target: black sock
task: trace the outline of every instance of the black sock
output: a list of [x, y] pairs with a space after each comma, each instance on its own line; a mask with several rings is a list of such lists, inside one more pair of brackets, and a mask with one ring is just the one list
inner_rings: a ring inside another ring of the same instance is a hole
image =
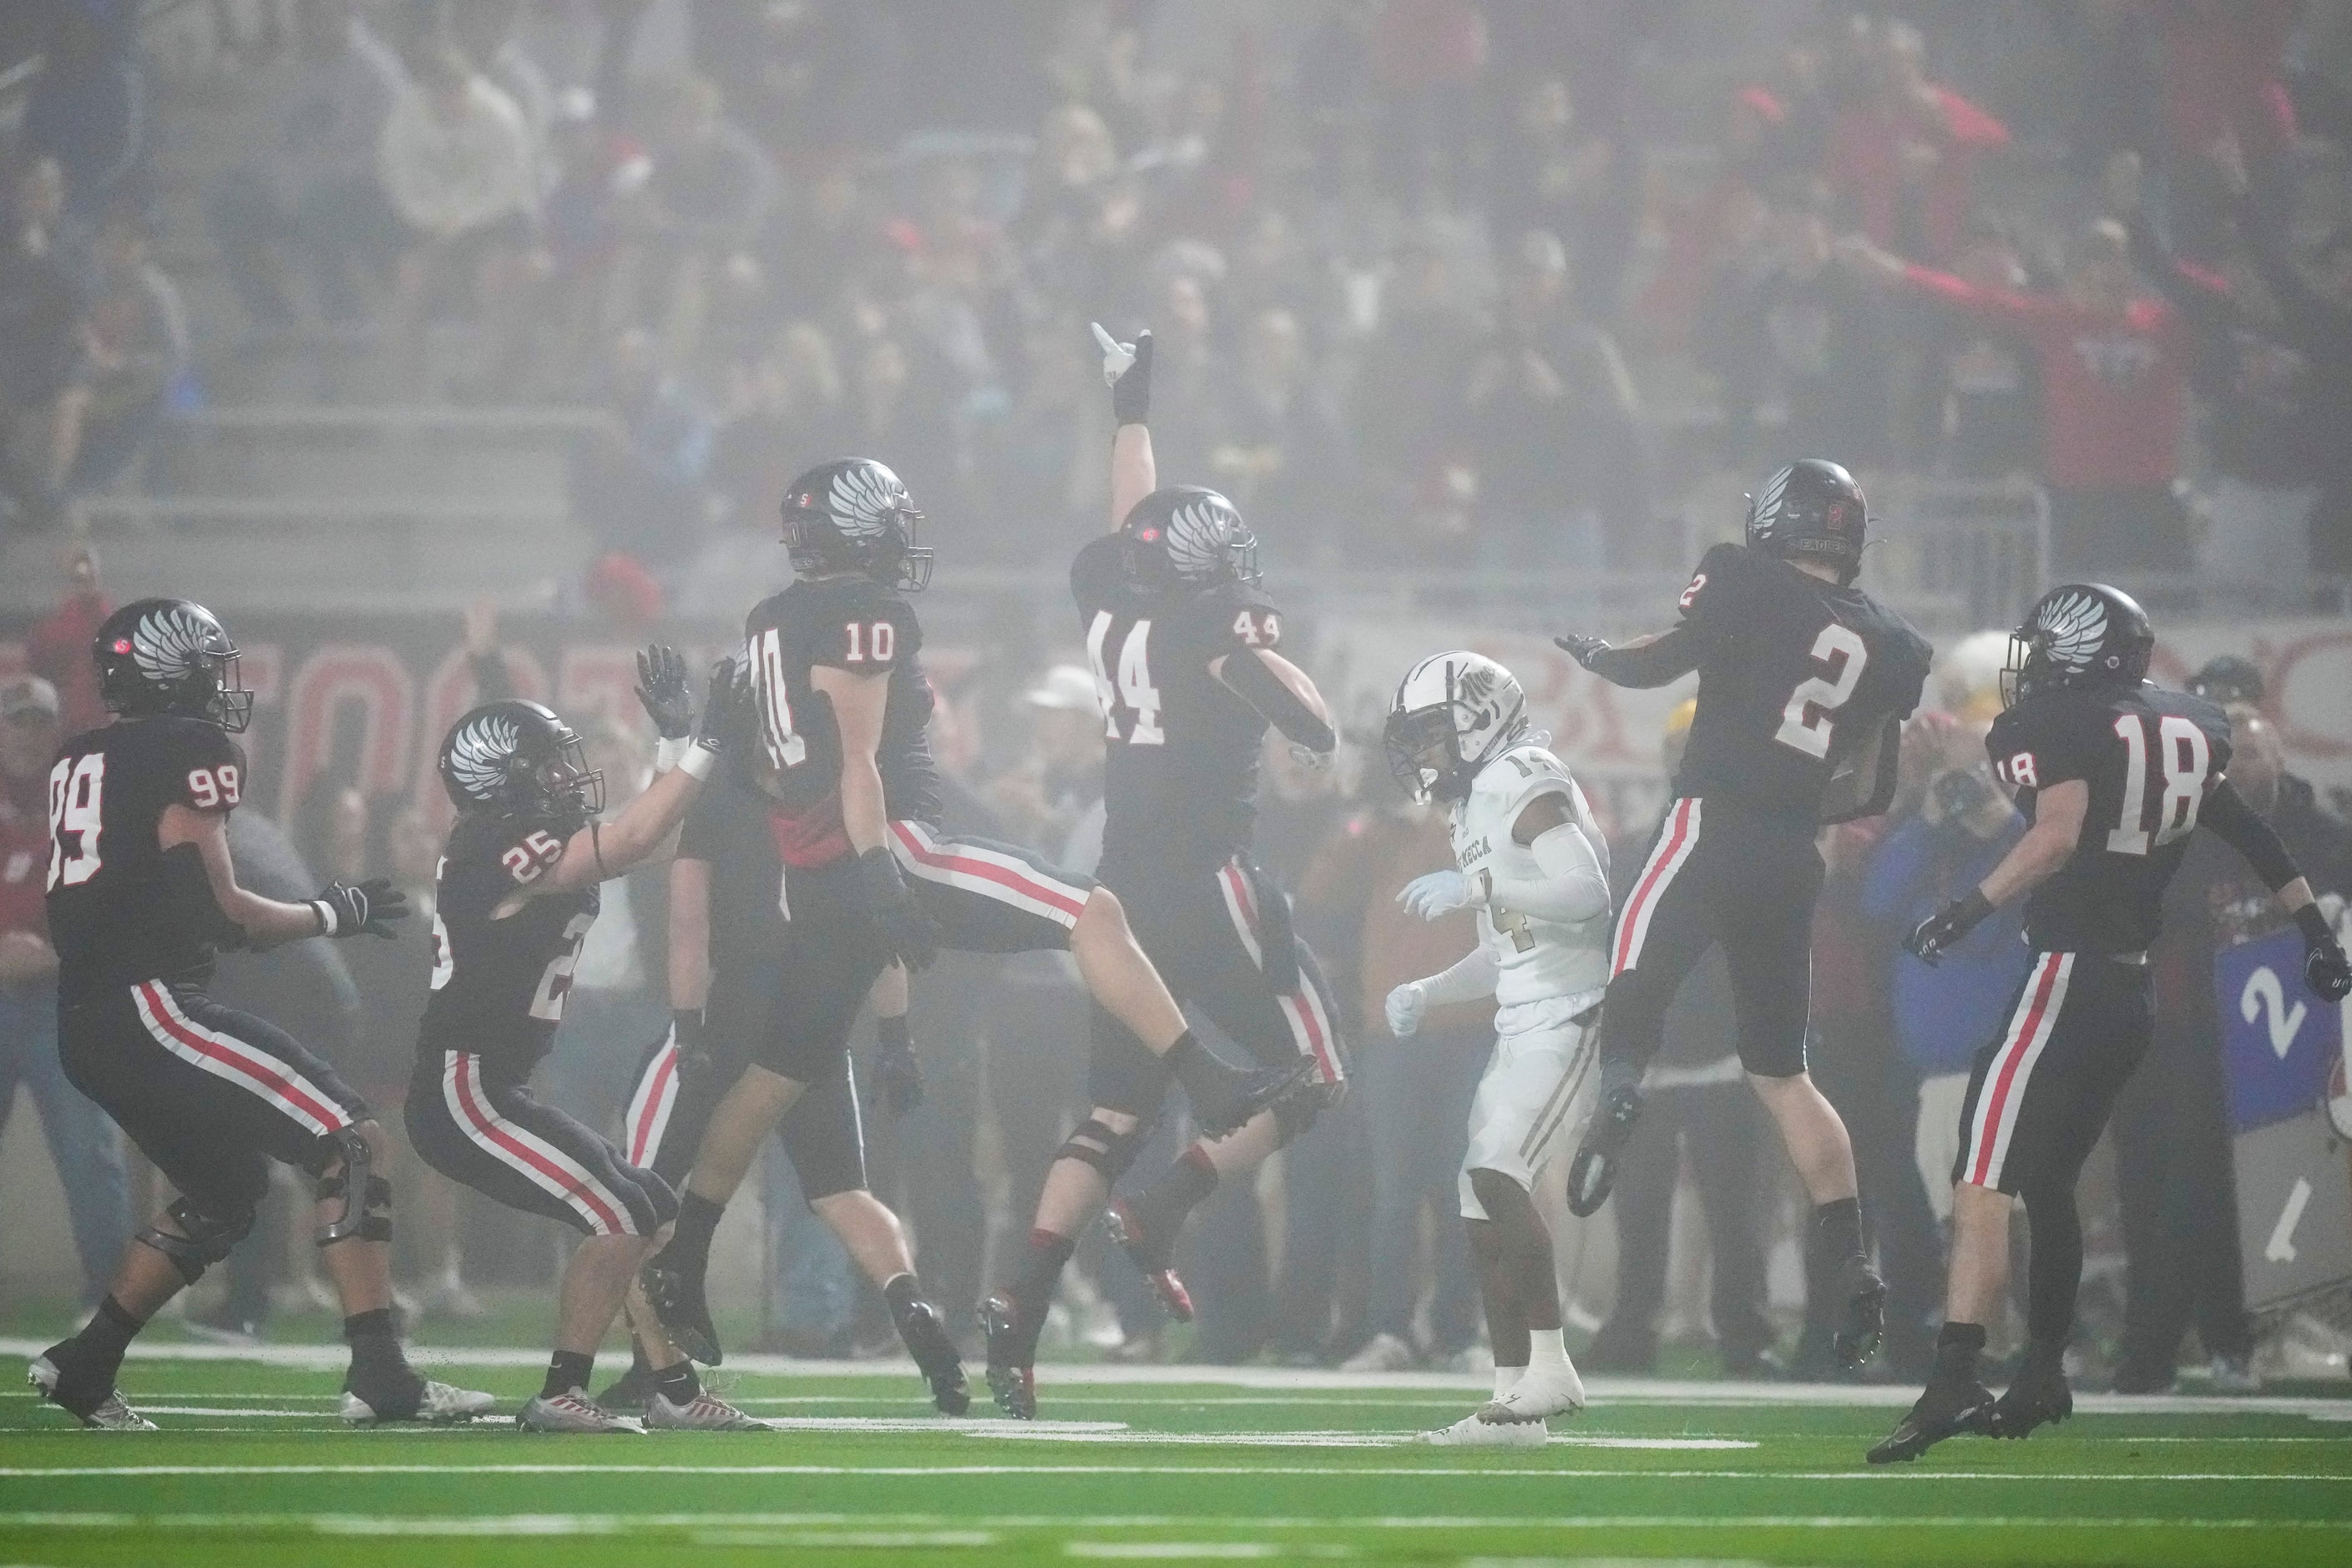
[[915, 1310], [926, 1304], [920, 1284], [916, 1275], [910, 1271], [895, 1276], [885, 1283], [882, 1293], [896, 1322], [903, 1334], [907, 1321]]
[[1817, 1205], [1814, 1211], [1815, 1236], [1822, 1260], [1832, 1268], [1865, 1251], [1859, 1198], [1838, 1199]]
[[1204, 1085], [1208, 1079], [1222, 1076], [1228, 1065], [1203, 1046], [1188, 1027], [1169, 1047], [1163, 1056], [1173, 1076], [1191, 1091], [1195, 1085]]
[[1934, 1377], [1937, 1382], [1968, 1384], [1975, 1383], [1979, 1377], [1978, 1362], [1986, 1342], [1986, 1330], [1979, 1324], [1948, 1321], [1940, 1331], [1936, 1350]]
[[673, 1405], [686, 1405], [700, 1394], [701, 1388], [691, 1360], [683, 1359], [675, 1365], [654, 1373], [654, 1382], [660, 1392]]
[[354, 1376], [380, 1376], [404, 1380], [412, 1374], [398, 1339], [394, 1312], [389, 1307], [348, 1315], [343, 1321], [343, 1336], [352, 1350], [352, 1371]]
[[78, 1384], [86, 1382], [101, 1389], [112, 1386], [130, 1342], [144, 1328], [143, 1321], [133, 1317], [110, 1293], [103, 1299], [89, 1321], [66, 1344], [70, 1347], [71, 1366], [59, 1369]]
[[682, 1191], [674, 1235], [661, 1255], [665, 1261], [680, 1266], [686, 1273], [699, 1276], [708, 1258], [710, 1244], [725, 1207], [690, 1190]]
[[1171, 1245], [1191, 1212], [1214, 1191], [1220, 1178], [1216, 1168], [1201, 1144], [1193, 1143], [1136, 1199], [1136, 1207], [1152, 1246], [1164, 1249]]
[[576, 1389], [586, 1390], [592, 1378], [595, 1357], [593, 1352], [573, 1352], [558, 1350], [552, 1354], [547, 1376], [542, 1387], [541, 1397], [555, 1398]]
[[1075, 1239], [1042, 1228], [1031, 1230], [1025, 1250], [1016, 1270], [1013, 1291], [1016, 1306], [1024, 1320], [1033, 1319], [1041, 1325], [1056, 1287], [1059, 1275], [1076, 1249]]
[[2072, 1184], [2022, 1194], [2031, 1227], [2028, 1275], [2028, 1343], [2049, 1346], [2061, 1352], [2073, 1333], [2084, 1258], [2084, 1240]]

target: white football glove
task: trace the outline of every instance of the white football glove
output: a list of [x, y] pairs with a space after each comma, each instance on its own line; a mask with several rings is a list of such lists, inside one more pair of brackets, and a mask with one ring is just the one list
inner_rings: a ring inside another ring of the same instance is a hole
[[1398, 985], [1388, 994], [1385, 1002], [1386, 1019], [1391, 1035], [1398, 1039], [1409, 1038], [1417, 1033], [1427, 1012], [1428, 1000], [1425, 987], [1422, 982], [1414, 981]]
[[1434, 921], [1451, 912], [1466, 908], [1476, 900], [1470, 880], [1459, 869], [1446, 869], [1425, 874], [1410, 881], [1397, 895], [1398, 903], [1423, 921]]
[[1099, 322], [1091, 323], [1093, 334], [1103, 354], [1103, 376], [1107, 385], [1114, 384], [1135, 362], [1137, 356], [1136, 346], [1132, 343], [1123, 343], [1115, 339]]

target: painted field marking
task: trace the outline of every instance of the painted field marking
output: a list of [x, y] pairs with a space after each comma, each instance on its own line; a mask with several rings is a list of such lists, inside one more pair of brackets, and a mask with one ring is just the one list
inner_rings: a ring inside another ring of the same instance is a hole
[[2352, 1470], [2321, 1473], [2045, 1473], [1872, 1469], [1791, 1472], [1771, 1470], [1448, 1467], [1417, 1466], [885, 1465], [870, 1466], [769, 1464], [721, 1465], [641, 1464], [453, 1463], [407, 1464], [17, 1466], [0, 1468], [0, 1479], [49, 1479], [77, 1478], [442, 1475], [659, 1475], [884, 1478], [1000, 1475], [1148, 1477], [1236, 1476], [1445, 1478], [1459, 1480], [1528, 1479], [1562, 1479], [1790, 1481], [1927, 1483], [1970, 1481], [2104, 1483], [2340, 1483], [2352, 1481]]
[[719, 1547], [818, 1547], [902, 1550], [985, 1547], [996, 1544], [998, 1537], [992, 1532], [977, 1531], [694, 1531], [689, 1538], [695, 1545]]
[[1249, 1542], [1071, 1542], [1064, 1543], [1064, 1555], [1086, 1559], [1132, 1560], [1249, 1560], [1271, 1558], [1282, 1550], [1272, 1543]]

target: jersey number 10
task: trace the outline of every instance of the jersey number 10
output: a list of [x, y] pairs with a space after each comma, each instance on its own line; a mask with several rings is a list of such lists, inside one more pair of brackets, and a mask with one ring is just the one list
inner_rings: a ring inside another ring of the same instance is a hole
[[[1116, 679], [1107, 659], [1106, 643], [1114, 620], [1110, 611], [1098, 611], [1088, 630], [1087, 651], [1105, 715], [1107, 738], [1136, 745], [1160, 745], [1166, 742], [1160, 718], [1162, 702], [1149, 668], [1150, 618], [1135, 621], [1118, 647]], [[1122, 738], [1117, 711], [1122, 705], [1133, 713], [1133, 722]]]

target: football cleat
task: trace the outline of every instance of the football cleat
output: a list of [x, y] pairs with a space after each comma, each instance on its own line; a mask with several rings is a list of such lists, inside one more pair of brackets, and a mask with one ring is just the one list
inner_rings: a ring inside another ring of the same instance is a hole
[[2068, 1420], [2074, 1411], [2071, 1390], [2062, 1364], [2029, 1356], [2008, 1388], [1991, 1405], [1981, 1426], [1987, 1436], [2022, 1439], [2038, 1427]]
[[1495, 1423], [1484, 1420], [1481, 1413], [1473, 1413], [1449, 1426], [1420, 1434], [1413, 1440], [1416, 1444], [1444, 1447], [1527, 1448], [1542, 1447], [1549, 1442], [1548, 1427], [1542, 1420]]
[[639, 1279], [648, 1304], [676, 1347], [695, 1361], [707, 1365], [719, 1365], [724, 1357], [709, 1309], [703, 1279], [670, 1266], [658, 1255], [642, 1267]]
[[1571, 1415], [1581, 1411], [1585, 1403], [1585, 1389], [1571, 1363], [1554, 1367], [1529, 1368], [1505, 1392], [1476, 1411], [1477, 1419], [1491, 1425], [1538, 1424], [1553, 1415]]
[[971, 1401], [968, 1383], [958, 1352], [935, 1309], [928, 1302], [918, 1300], [907, 1310], [898, 1325], [903, 1342], [929, 1386], [934, 1407], [948, 1416], [961, 1416], [968, 1412]]
[[631, 1367], [595, 1396], [595, 1403], [609, 1410], [642, 1409], [651, 1402], [656, 1387], [652, 1371], [642, 1360], [633, 1360]]
[[339, 1415], [346, 1426], [363, 1426], [410, 1421], [439, 1426], [468, 1422], [491, 1413], [497, 1402], [493, 1395], [483, 1392], [466, 1390], [436, 1380], [417, 1379], [419, 1388], [385, 1394], [373, 1391], [367, 1396], [348, 1387], [341, 1393]]
[[535, 1432], [570, 1434], [645, 1434], [645, 1426], [635, 1418], [615, 1415], [588, 1398], [584, 1391], [577, 1387], [556, 1396], [538, 1395], [528, 1401], [515, 1418], [518, 1427]]
[[94, 1397], [87, 1397], [67, 1386], [65, 1376], [54, 1359], [58, 1346], [33, 1360], [27, 1366], [27, 1382], [44, 1400], [60, 1406], [88, 1428], [112, 1431], [156, 1431], [156, 1425], [130, 1407], [118, 1390], [110, 1386]]
[[1033, 1345], [1024, 1343], [1015, 1306], [1008, 1295], [991, 1296], [981, 1307], [981, 1318], [987, 1346], [985, 1376], [997, 1406], [1017, 1419], [1033, 1420], [1036, 1413]]
[[1841, 1266], [1838, 1287], [1844, 1302], [1843, 1316], [1834, 1336], [1834, 1348], [1841, 1370], [1851, 1373], [1874, 1356], [1883, 1338], [1887, 1286], [1864, 1256], [1858, 1254], [1849, 1257]]
[[1177, 1321], [1187, 1322], [1194, 1320], [1195, 1310], [1189, 1291], [1175, 1270], [1167, 1248], [1147, 1235], [1132, 1205], [1124, 1198], [1112, 1197], [1104, 1214], [1104, 1227], [1108, 1238], [1124, 1251], [1150, 1286], [1161, 1307]]
[[1613, 1185], [1617, 1163], [1642, 1110], [1640, 1088], [1633, 1084], [1620, 1084], [1605, 1092], [1575, 1155], [1568, 1177], [1568, 1204], [1577, 1217], [1590, 1217], [1604, 1204]]
[[1914, 1461], [1938, 1442], [1965, 1432], [1980, 1431], [1994, 1397], [1981, 1383], [1972, 1381], [1965, 1384], [1948, 1384], [1931, 1381], [1911, 1410], [1890, 1434], [1866, 1454], [1867, 1462], [1875, 1465]]
[[1316, 1066], [1312, 1058], [1303, 1057], [1294, 1064], [1274, 1068], [1234, 1068], [1223, 1076], [1217, 1092], [1194, 1094], [1191, 1084], [1186, 1086], [1195, 1124], [1202, 1136], [1214, 1139], [1229, 1135], [1271, 1107], [1309, 1084]]
[[750, 1415], [706, 1390], [681, 1405], [674, 1403], [657, 1389], [646, 1405], [644, 1426], [646, 1431], [772, 1431], [769, 1424]]

